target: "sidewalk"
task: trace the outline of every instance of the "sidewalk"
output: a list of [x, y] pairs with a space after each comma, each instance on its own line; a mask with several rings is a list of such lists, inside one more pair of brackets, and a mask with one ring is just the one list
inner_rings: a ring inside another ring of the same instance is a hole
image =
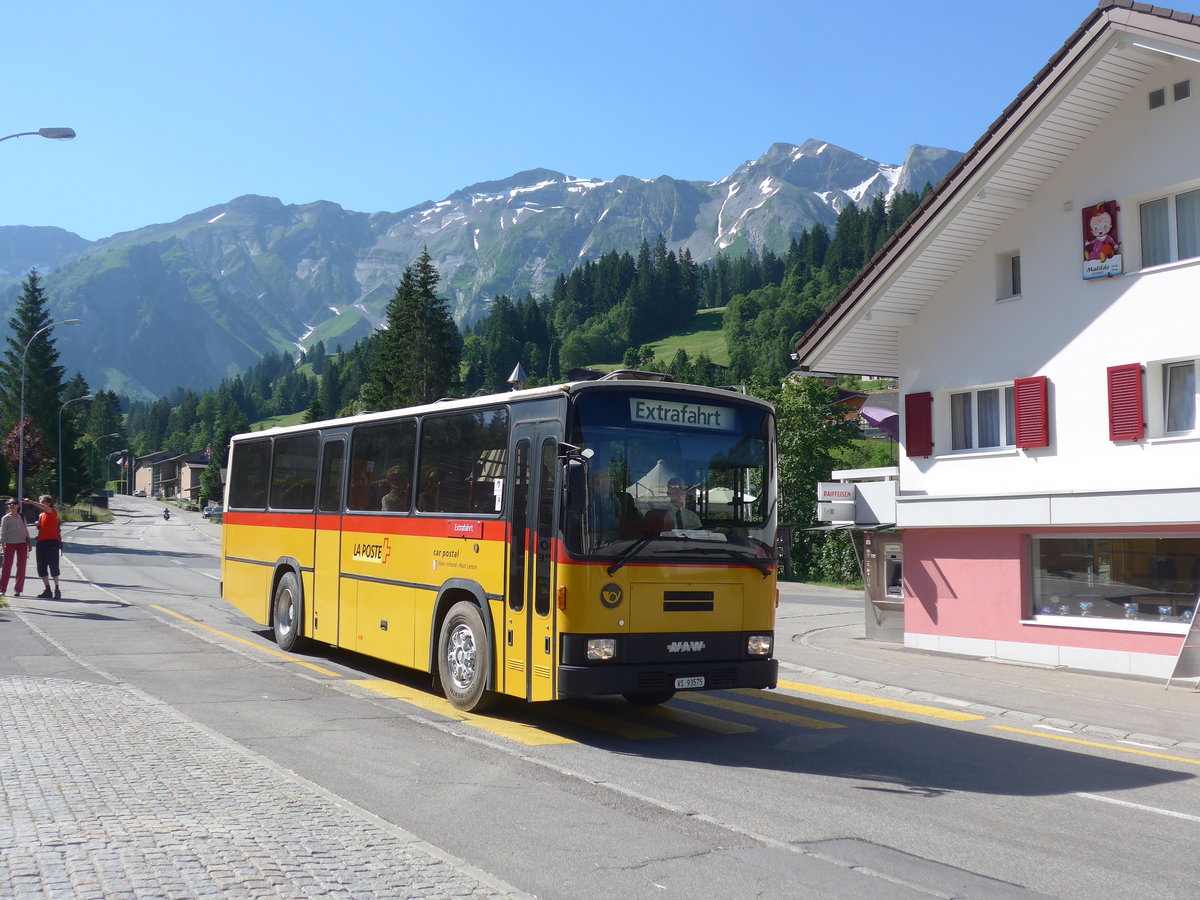
[[1194, 753], [1200, 752], [1200, 695], [1193, 680], [1174, 681], [1168, 691], [1165, 681], [931, 653], [866, 639], [863, 592], [780, 582], [782, 602], [776, 633], [776, 649], [782, 680], [803, 680], [865, 693], [882, 694], [919, 703], [948, 706], [985, 716], [1009, 719], [1013, 728], [1036, 726], [1076, 733], [1083, 739], [1104, 742], [1119, 740]]
[[[68, 896], [77, 900], [142, 900], [146, 898], [355, 898], [387, 900], [398, 897], [447, 898], [524, 896], [521, 892], [229, 739], [69, 652], [45, 626], [48, 619], [93, 618], [115, 606], [101, 588], [78, 578], [68, 555], [63, 562], [63, 601], [8, 597], [9, 607], [0, 608], [0, 805], [0, 897], [26, 900]], [[177, 513], [200, 531], [220, 533], [197, 513]]]

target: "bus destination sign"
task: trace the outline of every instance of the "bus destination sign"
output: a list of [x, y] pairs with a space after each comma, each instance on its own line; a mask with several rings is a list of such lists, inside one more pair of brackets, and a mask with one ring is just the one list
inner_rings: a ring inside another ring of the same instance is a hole
[[630, 422], [658, 425], [669, 425], [708, 430], [733, 431], [736, 426], [735, 411], [730, 407], [689, 403], [684, 403], [645, 398], [630, 398]]

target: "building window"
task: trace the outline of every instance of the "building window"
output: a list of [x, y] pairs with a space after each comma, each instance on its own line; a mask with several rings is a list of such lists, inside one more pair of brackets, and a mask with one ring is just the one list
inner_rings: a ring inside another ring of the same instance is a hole
[[1163, 398], [1164, 432], [1169, 435], [1191, 432], [1195, 429], [1197, 392], [1196, 391], [1195, 361], [1166, 363], [1163, 367]]
[[1200, 587], [1200, 536], [1138, 536], [1093, 538], [1033, 538], [1033, 614], [1038, 617], [1061, 616], [1145, 621], [1190, 622]]
[[1141, 246], [1141, 264], [1143, 268], [1200, 256], [1200, 190], [1195, 190], [1149, 201], [1139, 204], [1139, 215]]
[[1021, 258], [1019, 252], [1000, 253], [996, 258], [996, 300], [1006, 300], [1018, 298], [1021, 294], [1022, 289], [1021, 274]]
[[1166, 101], [1165, 90], [1163, 87], [1149, 92], [1148, 97], [1149, 109], [1153, 110], [1165, 106]]
[[1190, 89], [1190, 80], [1184, 80], [1173, 85], [1173, 98], [1176, 102], [1190, 98], [1191, 94]]
[[951, 447], [955, 451], [1012, 447], [1015, 441], [1014, 388], [1010, 385], [954, 393], [950, 395], [951, 413]]

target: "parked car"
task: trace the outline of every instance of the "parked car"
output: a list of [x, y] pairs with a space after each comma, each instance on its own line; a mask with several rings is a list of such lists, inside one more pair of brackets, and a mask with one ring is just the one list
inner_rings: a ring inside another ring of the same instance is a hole
[[215, 515], [218, 515], [223, 512], [223, 506], [214, 504], [203, 507], [202, 514], [204, 518], [211, 518]]
[[146, 491], [139, 489], [134, 491], [133, 496], [135, 497], [146, 498]]

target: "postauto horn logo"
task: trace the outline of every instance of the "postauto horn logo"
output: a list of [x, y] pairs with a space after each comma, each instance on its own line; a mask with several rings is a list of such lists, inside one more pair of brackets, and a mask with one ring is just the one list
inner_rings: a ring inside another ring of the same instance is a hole
[[607, 608], [612, 609], [617, 607], [621, 604], [623, 597], [622, 590], [620, 586], [613, 583], [609, 583], [600, 589], [600, 602]]

